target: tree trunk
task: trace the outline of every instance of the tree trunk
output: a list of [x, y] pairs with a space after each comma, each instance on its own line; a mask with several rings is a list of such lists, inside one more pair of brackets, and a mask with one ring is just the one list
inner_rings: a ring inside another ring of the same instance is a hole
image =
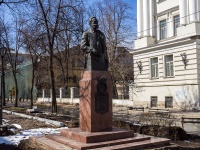
[[113, 92], [114, 96], [117, 96], [114, 98], [118, 98], [118, 96], [117, 87], [115, 82], [114, 75], [113, 76], [111, 71], [111, 76], [113, 87]]
[[14, 77], [15, 89], [15, 105], [13, 106], [18, 107], [18, 89], [17, 82], [16, 73]]
[[4, 107], [6, 105], [5, 98], [5, 79], [4, 66], [4, 56], [2, 55], [1, 59], [2, 67], [1, 65], [2, 69], [2, 73], [1, 80], [1, 85], [2, 91], [1, 92], [3, 93], [1, 93], [3, 104]]
[[51, 92], [52, 96], [52, 111], [51, 109], [52, 113], [57, 113], [57, 107], [56, 94], [55, 85], [55, 81], [53, 67], [53, 50], [50, 50], [50, 57], [49, 61], [50, 61], [49, 65], [50, 73], [51, 79], [50, 77], [51, 81], [51, 86], [52, 94]]
[[34, 73], [35, 75], [35, 68], [34, 70], [35, 66], [34, 67], [35, 64], [32, 60], [32, 77], [31, 84], [30, 95], [30, 99], [31, 103], [30, 108], [33, 108], [33, 94], [34, 82], [35, 78]]

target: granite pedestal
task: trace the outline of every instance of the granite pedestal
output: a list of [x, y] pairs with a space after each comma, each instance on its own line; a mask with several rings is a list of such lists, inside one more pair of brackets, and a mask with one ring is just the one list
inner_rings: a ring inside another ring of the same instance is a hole
[[[82, 74], [82, 78], [79, 83], [80, 87], [80, 115], [80, 129], [84, 131], [93, 132], [108, 131], [112, 129], [112, 85], [111, 76], [109, 72], [107, 71], [84, 71]], [[99, 81], [102, 77], [105, 78], [105, 83], [98, 83], [101, 81]], [[103, 89], [100, 89], [100, 93], [98, 90], [98, 86], [99, 87]]]

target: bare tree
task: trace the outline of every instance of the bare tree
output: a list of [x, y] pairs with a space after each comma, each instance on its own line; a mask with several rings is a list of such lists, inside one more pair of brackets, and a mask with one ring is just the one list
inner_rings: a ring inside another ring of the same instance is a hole
[[3, 101], [3, 106], [7, 105], [6, 104], [5, 97], [5, 64], [4, 66], [5, 62], [5, 58], [7, 51], [4, 45], [3, 38], [4, 37], [3, 33], [4, 27], [5, 27], [2, 19], [0, 19], [0, 47], [1, 63], [1, 68], [0, 66], [1, 70], [1, 97]]
[[31, 71], [32, 75], [31, 83], [30, 96], [30, 102], [31, 100], [30, 108], [34, 107], [33, 106], [33, 96], [35, 81], [36, 73], [38, 65], [38, 58], [40, 57], [39, 48], [37, 45], [37, 39], [34, 39], [34, 36], [30, 34], [30, 33], [27, 28], [26, 30], [20, 31], [23, 33], [23, 37], [24, 47], [28, 53], [31, 57], [32, 67], [32, 73]]
[[[4, 40], [6, 51], [7, 49], [7, 58], [9, 62], [11, 71], [12, 71], [12, 75], [14, 80], [15, 88], [15, 107], [19, 106], [18, 105], [18, 84], [17, 77], [18, 69], [17, 71], [18, 60], [18, 56], [21, 46], [21, 39], [20, 30], [21, 26], [19, 25], [17, 19], [15, 22], [15, 26], [14, 30], [8, 30], [12, 28], [8, 28], [4, 23], [4, 30], [3, 30], [5, 35], [3, 40]], [[15, 37], [13, 41], [12, 39], [13, 33], [15, 33]]]
[[[133, 19], [129, 13], [127, 12], [130, 8], [130, 6], [125, 2], [121, 0], [109, 1], [111, 0], [103, 0], [103, 1], [96, 4], [96, 7], [92, 6], [89, 10], [91, 10], [87, 13], [91, 16], [96, 15], [94, 16], [98, 16], [100, 23], [100, 27], [101, 29], [104, 33], [106, 37], [107, 41], [107, 48], [109, 60], [109, 69], [111, 73], [113, 81], [114, 84], [116, 80], [121, 80], [124, 82], [128, 81], [129, 76], [130, 78], [130, 73], [133, 74], [133, 73], [126, 70], [128, 62], [124, 63], [122, 58], [123, 58], [121, 54], [119, 53], [123, 53], [124, 49], [128, 49], [126, 47], [132, 45], [133, 41], [129, 39], [133, 39], [133, 27], [132, 29], [133, 23]], [[114, 86], [115, 92], [117, 92], [115, 83], [113, 86]]]
[[[56, 1], [56, 2], [52, 0], [44, 1], [40, 0], [36, 0], [33, 2], [29, 3], [32, 8], [29, 11], [28, 22], [29, 20], [29, 27], [36, 28], [38, 32], [35, 32], [31, 33], [40, 41], [36, 43], [38, 43], [41, 50], [44, 50], [49, 61], [48, 64], [49, 65], [50, 83], [52, 94], [52, 112], [57, 112], [56, 92], [55, 85], [55, 74], [54, 63], [55, 63], [54, 59], [55, 59], [59, 62], [60, 62], [60, 58], [55, 54], [58, 54], [58, 51], [63, 50], [67, 50], [70, 45], [69, 42], [71, 42], [71, 35], [75, 29], [70, 27], [72, 27], [72, 23], [67, 23], [67, 18], [68, 20], [72, 21], [73, 18], [70, 19], [71, 15], [72, 17], [72, 12], [77, 13], [78, 13], [77, 7], [80, 5], [80, 2], [76, 2], [71, 0], [66, 1], [60, 0]], [[69, 31], [65, 36], [66, 37], [65, 39], [69, 38], [69, 41], [67, 41], [68, 46], [67, 46], [60, 42], [59, 38], [64, 32]]]
[[0, 5], [4, 4], [8, 6], [9, 7], [10, 7], [9, 4], [18, 4], [21, 3], [29, 1], [27, 0], [11, 0], [13, 1], [7, 0], [0, 0]]
[[60, 25], [61, 26], [66, 29], [64, 32], [62, 32], [57, 36], [56, 41], [56, 45], [57, 55], [54, 56], [54, 57], [58, 63], [61, 70], [62, 71], [63, 87], [68, 88], [69, 84], [69, 76], [70, 72], [73, 72], [72, 68], [70, 66], [70, 61], [73, 54], [70, 54], [70, 49], [75, 46], [79, 45], [79, 42], [82, 34], [84, 30], [84, 24], [85, 16], [84, 18], [85, 10], [85, 9], [83, 5], [78, 5], [77, 4], [76, 9], [72, 9], [67, 11], [63, 11], [61, 12], [62, 20], [63, 20]]
[[[10, 44], [12, 37], [8, 30], [8, 25], [5, 25], [3, 17], [1, 15], [1, 24], [3, 25], [0, 30], [4, 33], [4, 36], [1, 37], [4, 37], [3, 42], [1, 40], [1, 44], [4, 46], [4, 50], [7, 51], [3, 53], [9, 56], [7, 57], [11, 65], [13, 76], [15, 84], [15, 94], [16, 92], [15, 99], [15, 106], [17, 106], [18, 90], [17, 85], [16, 72], [17, 74], [16, 69], [17, 61], [18, 51], [20, 47], [19, 40], [19, 33], [16, 29], [15, 31], [16, 31], [15, 49], [14, 47], [16, 53], [11, 52], [11, 47], [14, 46]], [[13, 11], [14, 10], [13, 7], [14, 5], [19, 4], [23, 4], [25, 2], [29, 0], [11, 0], [13, 1], [5, 0], [0, 0], [0, 9], [3, 3], [4, 5], [8, 6], [6, 7]], [[4, 74], [4, 70], [2, 73], [3, 76], [2, 81], [3, 82], [2, 85], [3, 85], [2, 88], [3, 104], [4, 106], [5, 104], [5, 85]], [[4, 67], [3, 64], [2, 66]], [[11, 4], [15, 4], [13, 5]], [[15, 24], [17, 25], [17, 23]], [[16, 27], [17, 30], [17, 26]], [[3, 57], [5, 57], [4, 55]]]

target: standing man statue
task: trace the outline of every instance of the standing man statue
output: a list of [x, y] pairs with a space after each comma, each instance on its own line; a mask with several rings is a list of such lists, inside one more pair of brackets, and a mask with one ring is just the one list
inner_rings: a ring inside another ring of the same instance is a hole
[[91, 17], [89, 20], [90, 29], [87, 31], [83, 33], [82, 38], [81, 45], [81, 49], [85, 54], [85, 59], [84, 70], [89, 71], [93, 70], [94, 71], [108, 71], [108, 57], [107, 52], [105, 35], [99, 30], [98, 29], [98, 21], [96, 17]]

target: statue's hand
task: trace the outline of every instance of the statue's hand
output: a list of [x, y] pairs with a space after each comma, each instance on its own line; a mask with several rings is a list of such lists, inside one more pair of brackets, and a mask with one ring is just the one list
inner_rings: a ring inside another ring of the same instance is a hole
[[92, 49], [91, 52], [92, 53], [97, 56], [99, 56], [98, 51], [96, 49]]

